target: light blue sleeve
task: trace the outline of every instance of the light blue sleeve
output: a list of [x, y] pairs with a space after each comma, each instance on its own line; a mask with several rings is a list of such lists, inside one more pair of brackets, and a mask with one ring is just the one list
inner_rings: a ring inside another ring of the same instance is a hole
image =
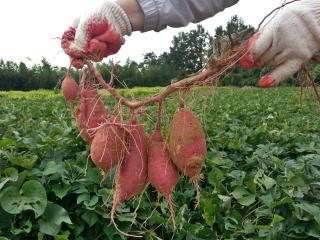
[[240, 0], [137, 0], [139, 3], [144, 14], [145, 22], [143, 32], [152, 30], [156, 31], [160, 31], [168, 26], [173, 27], [182, 27], [187, 25], [191, 22], [196, 23], [213, 16], [219, 12], [223, 11], [226, 8], [235, 4]]

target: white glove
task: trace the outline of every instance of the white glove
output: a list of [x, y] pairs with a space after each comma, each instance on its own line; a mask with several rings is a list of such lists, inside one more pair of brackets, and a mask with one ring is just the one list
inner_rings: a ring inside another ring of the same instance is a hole
[[124, 35], [131, 35], [132, 30], [130, 20], [122, 8], [115, 2], [108, 0], [104, 0], [101, 4], [83, 16], [79, 19], [75, 20], [73, 25], [63, 34], [61, 46], [76, 64], [80, 62], [84, 59], [89, 59], [95, 61], [101, 61], [103, 58], [115, 53], [119, 50], [124, 41]]
[[240, 60], [240, 66], [244, 68], [260, 67], [268, 65], [274, 69], [269, 73], [262, 77], [259, 83], [260, 87], [268, 87], [278, 85], [281, 81], [285, 80], [299, 70], [301, 65], [309, 61], [312, 57], [320, 48], [320, 0], [302, 0], [290, 4], [284, 7], [263, 29], [249, 40], [249, 52], [244, 58]]

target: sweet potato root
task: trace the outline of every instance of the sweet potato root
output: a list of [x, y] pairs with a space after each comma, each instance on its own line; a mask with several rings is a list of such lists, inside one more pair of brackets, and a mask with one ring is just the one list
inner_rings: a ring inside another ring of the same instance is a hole
[[109, 117], [109, 113], [107, 109], [104, 105], [102, 100], [102, 96], [96, 90], [91, 87], [81, 90], [81, 97], [75, 114], [76, 118], [76, 123], [81, 135], [83, 139], [90, 143], [92, 142], [94, 134], [87, 131], [90, 129], [97, 128], [100, 124], [104, 123], [107, 118]]
[[175, 220], [172, 199], [171, 194], [175, 187], [179, 177], [178, 171], [176, 167], [170, 159], [166, 144], [163, 138], [159, 128], [157, 127], [152, 136], [149, 148], [148, 155], [148, 177], [151, 184], [155, 189], [163, 195], [168, 203], [168, 207], [171, 215], [174, 227], [175, 229]]
[[69, 106], [72, 108], [72, 104], [74, 100], [75, 100], [79, 93], [79, 87], [75, 80], [74, 80], [69, 72], [68, 72], [62, 82], [61, 89], [63, 95]]
[[[147, 140], [145, 131], [143, 125], [139, 123], [138, 119], [134, 115], [128, 126], [127, 128], [127, 152], [125, 157], [119, 168], [117, 175], [115, 190], [115, 195], [112, 208], [111, 215], [111, 219], [116, 228], [117, 226], [114, 221], [114, 215], [117, 207], [124, 201], [135, 196], [141, 192], [144, 188], [146, 184], [147, 180]], [[124, 235], [131, 236], [126, 234]]]
[[[94, 163], [97, 167], [103, 171], [104, 175], [108, 173], [111, 168], [121, 162], [124, 156], [125, 150], [125, 133], [124, 129], [117, 125], [111, 123], [99, 129], [96, 133], [91, 145], [90, 152], [91, 158]], [[115, 118], [113, 122], [119, 124], [120, 122], [118, 118]]]
[[197, 204], [199, 203], [200, 193], [198, 181], [201, 177], [201, 172], [202, 166], [205, 160], [206, 154], [206, 148], [205, 135], [203, 130], [199, 121], [194, 114], [190, 111], [183, 108], [174, 114], [170, 130], [169, 149], [170, 155], [172, 160], [177, 167], [181, 171], [190, 178], [195, 187], [197, 191]]

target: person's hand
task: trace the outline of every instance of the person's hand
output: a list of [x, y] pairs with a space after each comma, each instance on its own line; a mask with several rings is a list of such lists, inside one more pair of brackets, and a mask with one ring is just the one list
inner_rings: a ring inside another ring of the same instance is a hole
[[110, 55], [117, 53], [124, 41], [124, 35], [131, 35], [132, 29], [129, 18], [123, 9], [116, 3], [109, 0], [105, 0], [101, 5], [90, 11], [79, 19], [76, 19], [70, 28], [62, 36], [61, 46], [65, 52], [70, 56], [71, 64], [75, 67], [80, 69], [83, 65], [85, 60], [91, 60], [97, 62]]
[[248, 52], [240, 61], [240, 67], [245, 68], [263, 67], [267, 65], [272, 67], [272, 71], [261, 78], [258, 86], [265, 87], [275, 86], [297, 72], [301, 67], [301, 65], [309, 61], [320, 48], [320, 0], [302, 0], [290, 4], [284, 7], [264, 28], [250, 39], [248, 43]]

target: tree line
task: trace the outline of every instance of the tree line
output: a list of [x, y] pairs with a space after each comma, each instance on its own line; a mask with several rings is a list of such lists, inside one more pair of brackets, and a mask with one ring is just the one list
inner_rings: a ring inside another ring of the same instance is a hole
[[[207, 59], [212, 53], [214, 44], [218, 39], [229, 36], [233, 33], [239, 32], [252, 26], [245, 24], [241, 18], [236, 15], [230, 18], [225, 27], [220, 26], [215, 29], [215, 35], [213, 36], [201, 25], [197, 25], [197, 28], [188, 32], [181, 32], [174, 36], [169, 51], [158, 55], [153, 52], [145, 53], [143, 61], [139, 63], [129, 59], [124, 63], [116, 66], [115, 70], [116, 80], [113, 84], [117, 87], [128, 87], [145, 86], [149, 87], [156, 86], [166, 86], [174, 79], [180, 79], [189, 74], [194, 73], [202, 69]], [[4, 61], [0, 59], [0, 90], [21, 90], [52, 89], [59, 87], [59, 83], [66, 73], [67, 68], [63, 67], [52, 66], [44, 57], [40, 64], [29, 67], [23, 62], [17, 63], [10, 61]], [[247, 86], [255, 86], [259, 78], [268, 71], [268, 68], [249, 70], [244, 70], [239, 68], [235, 68], [220, 81], [220, 85]], [[98, 63], [97, 67], [106, 79], [110, 77], [109, 72], [115, 63], [109, 62]], [[79, 75], [79, 71], [73, 70], [72, 74], [77, 79]], [[288, 81], [297, 85], [297, 79], [293, 77]], [[319, 66], [316, 72], [320, 72]]]

